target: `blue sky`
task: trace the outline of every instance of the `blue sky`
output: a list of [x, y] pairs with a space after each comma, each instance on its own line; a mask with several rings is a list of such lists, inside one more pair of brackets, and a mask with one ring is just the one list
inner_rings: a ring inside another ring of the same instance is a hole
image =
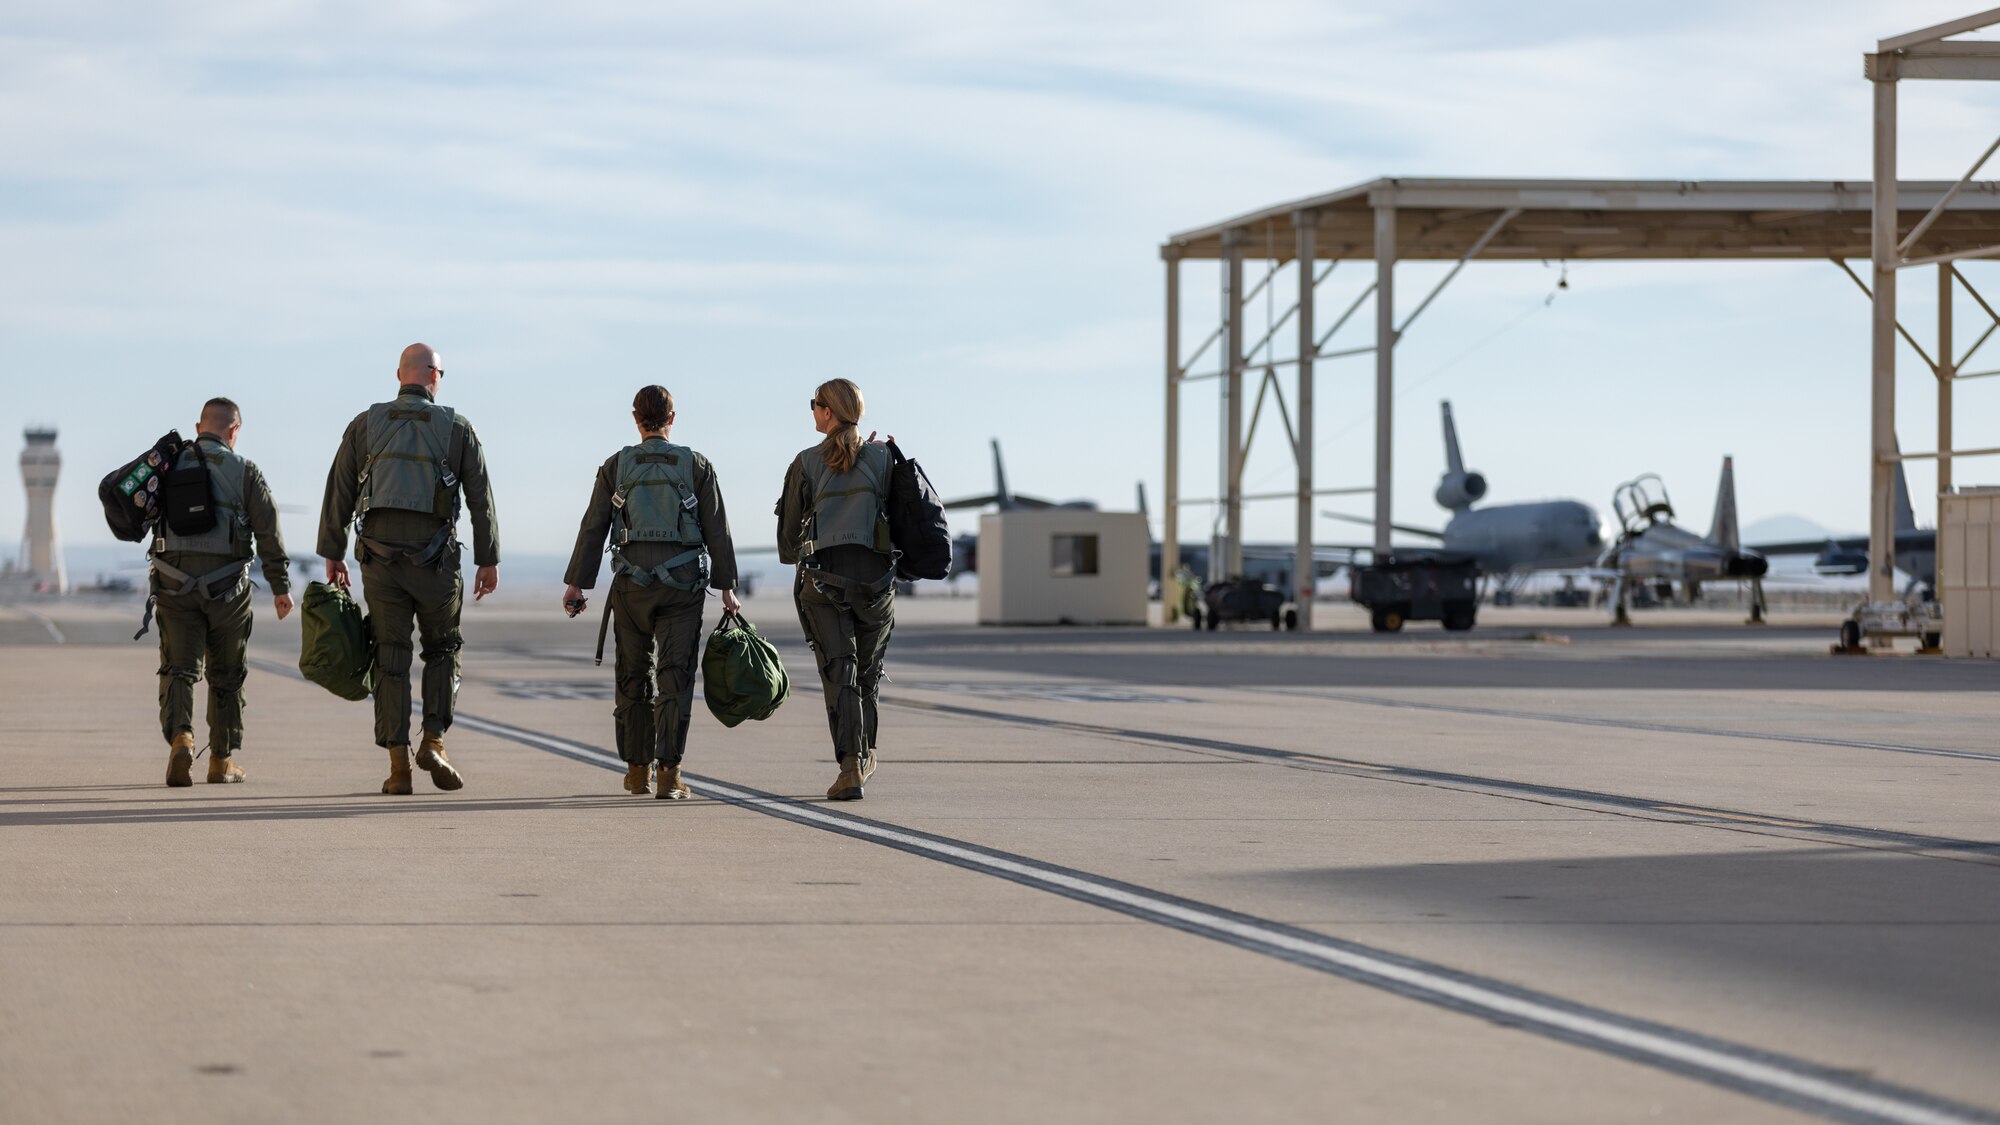
[[[1171, 231], [1380, 175], [1867, 178], [1869, 101], [1858, 57], [1876, 38], [1965, 13], [1960, 2], [1691, 4], [1273, 3], [739, 4], [193, 1], [165, 4], [86, 2], [0, 9], [0, 429], [57, 423], [67, 464], [59, 514], [68, 543], [109, 542], [91, 496], [96, 478], [219, 393], [246, 407], [243, 445], [285, 501], [315, 512], [334, 444], [351, 415], [390, 392], [396, 352], [421, 338], [445, 353], [445, 399], [475, 420], [492, 457], [507, 555], [566, 553], [596, 465], [627, 438], [632, 391], [660, 381], [679, 398], [681, 439], [715, 460], [742, 544], [770, 543], [770, 509], [788, 458], [813, 439], [805, 404], [818, 380], [843, 374], [864, 386], [872, 425], [897, 434], [948, 495], [988, 489], [987, 439], [1002, 439], [1017, 489], [1128, 506], [1140, 480], [1158, 497], [1161, 468], [1160, 240]], [[1489, 476], [1494, 501], [1574, 495], [1606, 510], [1613, 485], [1644, 470], [1665, 474], [1689, 522], [1705, 525], [1721, 455], [1734, 453], [1745, 520], [1793, 512], [1837, 529], [1866, 524], [1866, 303], [1829, 264], [1621, 265], [1582, 265], [1551, 304], [1555, 270], [1517, 264], [1470, 269], [1399, 347], [1398, 519], [1436, 524], [1437, 398], [1455, 401], [1469, 462]], [[1997, 131], [2000, 86], [1926, 82], [1904, 93], [1904, 176], [1954, 179]], [[1324, 484], [1364, 483], [1372, 459], [1366, 362], [1322, 374], [1319, 460]], [[1186, 475], [1198, 494], [1213, 480], [1212, 389], [1189, 392]], [[1960, 445], [2000, 445], [2000, 385], [1960, 391]], [[1907, 362], [1900, 399], [1907, 448], [1931, 447], [1931, 391]], [[1290, 470], [1262, 437], [1247, 472], [1252, 489], [1281, 486]], [[1251, 509], [1252, 537], [1288, 536], [1288, 505]], [[1190, 308], [1213, 309], [1212, 270], [1189, 266]], [[21, 526], [20, 491], [0, 488], [0, 536]], [[313, 515], [288, 517], [293, 554], [311, 553]], [[1966, 462], [1960, 482], [2000, 481], [2000, 461]], [[1420, 292], [1435, 266], [1405, 267], [1403, 292]], [[1968, 267], [2000, 293], [2000, 266]]]

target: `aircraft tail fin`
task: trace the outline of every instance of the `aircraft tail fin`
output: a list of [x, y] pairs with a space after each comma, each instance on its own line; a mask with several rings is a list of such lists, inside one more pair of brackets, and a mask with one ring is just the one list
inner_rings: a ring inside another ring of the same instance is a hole
[[[1899, 532], [1917, 529], [1904, 464], [1899, 460], [1896, 465], [1896, 473], [1894, 497], [1895, 511], [1895, 521], [1894, 530]], [[1896, 442], [1896, 451], [1900, 455], [1900, 442], [1899, 437]]]
[[1143, 481], [1138, 481], [1137, 486], [1137, 498], [1138, 512], [1146, 522], [1149, 541], [1149, 546], [1157, 545], [1159, 539], [1153, 535], [1150, 520], [1150, 515]]
[[1741, 545], [1733, 471], [1733, 458], [1725, 456], [1723, 463], [1712, 525], [1708, 536], [1709, 540], [1729, 551], [1740, 551]]
[[1001, 452], [997, 439], [991, 439], [993, 458], [995, 485], [994, 493], [999, 508], [1004, 511], [1013, 507], [1012, 498], [1007, 486]]
[[1444, 440], [1448, 474], [1459, 475], [1463, 473], [1463, 461], [1451, 408], [1449, 401], [1442, 401], [1441, 406]]
[[1000, 459], [1000, 438], [992, 438], [992, 446], [994, 446], [994, 500], [1003, 512], [1014, 505], [1014, 495], [1006, 489], [1006, 466]]

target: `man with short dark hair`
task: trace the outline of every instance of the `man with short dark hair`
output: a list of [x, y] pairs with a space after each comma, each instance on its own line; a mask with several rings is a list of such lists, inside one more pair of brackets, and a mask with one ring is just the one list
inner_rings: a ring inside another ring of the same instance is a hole
[[422, 737], [413, 764], [427, 771], [438, 790], [458, 790], [464, 780], [444, 754], [443, 734], [450, 728], [459, 681], [463, 584], [456, 528], [462, 501], [472, 519], [476, 601], [497, 588], [497, 517], [481, 445], [468, 420], [434, 401], [444, 373], [437, 350], [419, 342], [404, 349], [397, 368], [398, 395], [357, 415], [347, 428], [326, 482], [318, 544], [329, 582], [348, 587], [348, 524], [356, 521], [355, 548], [375, 639], [375, 739], [390, 755], [391, 771], [381, 790], [388, 794], [412, 794], [410, 673], [413, 629], [422, 640]]
[[203, 404], [196, 440], [183, 449], [172, 468], [185, 471], [205, 463], [214, 526], [202, 531], [178, 532], [165, 517], [156, 525], [148, 584], [156, 607], [160, 638], [159, 699], [162, 730], [171, 747], [165, 783], [172, 787], [192, 786], [194, 684], [205, 677], [208, 685], [208, 783], [242, 782], [246, 774], [233, 760], [243, 741], [243, 686], [247, 675], [246, 656], [253, 618], [249, 570], [253, 541], [280, 620], [291, 611], [289, 567], [271, 494], [256, 465], [234, 452], [241, 426], [241, 411], [231, 399], [216, 397]]

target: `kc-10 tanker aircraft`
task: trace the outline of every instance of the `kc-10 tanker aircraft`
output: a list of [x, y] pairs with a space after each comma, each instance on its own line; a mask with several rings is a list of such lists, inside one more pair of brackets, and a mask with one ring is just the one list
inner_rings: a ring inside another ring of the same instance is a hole
[[[1596, 512], [1578, 500], [1563, 499], [1473, 507], [1489, 490], [1482, 473], [1465, 469], [1450, 403], [1441, 402], [1446, 469], [1434, 494], [1436, 501], [1454, 515], [1442, 531], [1396, 523], [1396, 531], [1440, 542], [1442, 550], [1396, 551], [1399, 558], [1432, 553], [1470, 557], [1482, 573], [1494, 577], [1505, 594], [1533, 571], [1589, 567], [1599, 559], [1605, 545]], [[1373, 523], [1364, 517], [1329, 511], [1321, 514], [1350, 522]]]

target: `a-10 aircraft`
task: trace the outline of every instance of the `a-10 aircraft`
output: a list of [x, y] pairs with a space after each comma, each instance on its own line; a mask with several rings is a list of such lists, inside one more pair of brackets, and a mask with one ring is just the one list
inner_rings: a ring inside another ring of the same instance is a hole
[[[1903, 466], [1897, 463], [1895, 493], [1894, 566], [1911, 577], [1907, 593], [1923, 591], [1928, 598], [1934, 592], [1936, 568], [1936, 530], [1917, 527]], [[1751, 548], [1766, 556], [1813, 554], [1815, 573], [1829, 576], [1866, 574], [1869, 563], [1869, 536], [1856, 536], [1758, 544]]]
[[[1098, 506], [1093, 500], [1081, 499], [1058, 502], [1012, 492], [1008, 486], [998, 439], [992, 439], [991, 444], [994, 474], [994, 491], [990, 494], [960, 498], [944, 502], [945, 509], [975, 509], [994, 505], [999, 511], [1057, 509], [1095, 510]], [[954, 580], [964, 574], [977, 573], [977, 533], [956, 535], [953, 540], [953, 556], [949, 578]]]

